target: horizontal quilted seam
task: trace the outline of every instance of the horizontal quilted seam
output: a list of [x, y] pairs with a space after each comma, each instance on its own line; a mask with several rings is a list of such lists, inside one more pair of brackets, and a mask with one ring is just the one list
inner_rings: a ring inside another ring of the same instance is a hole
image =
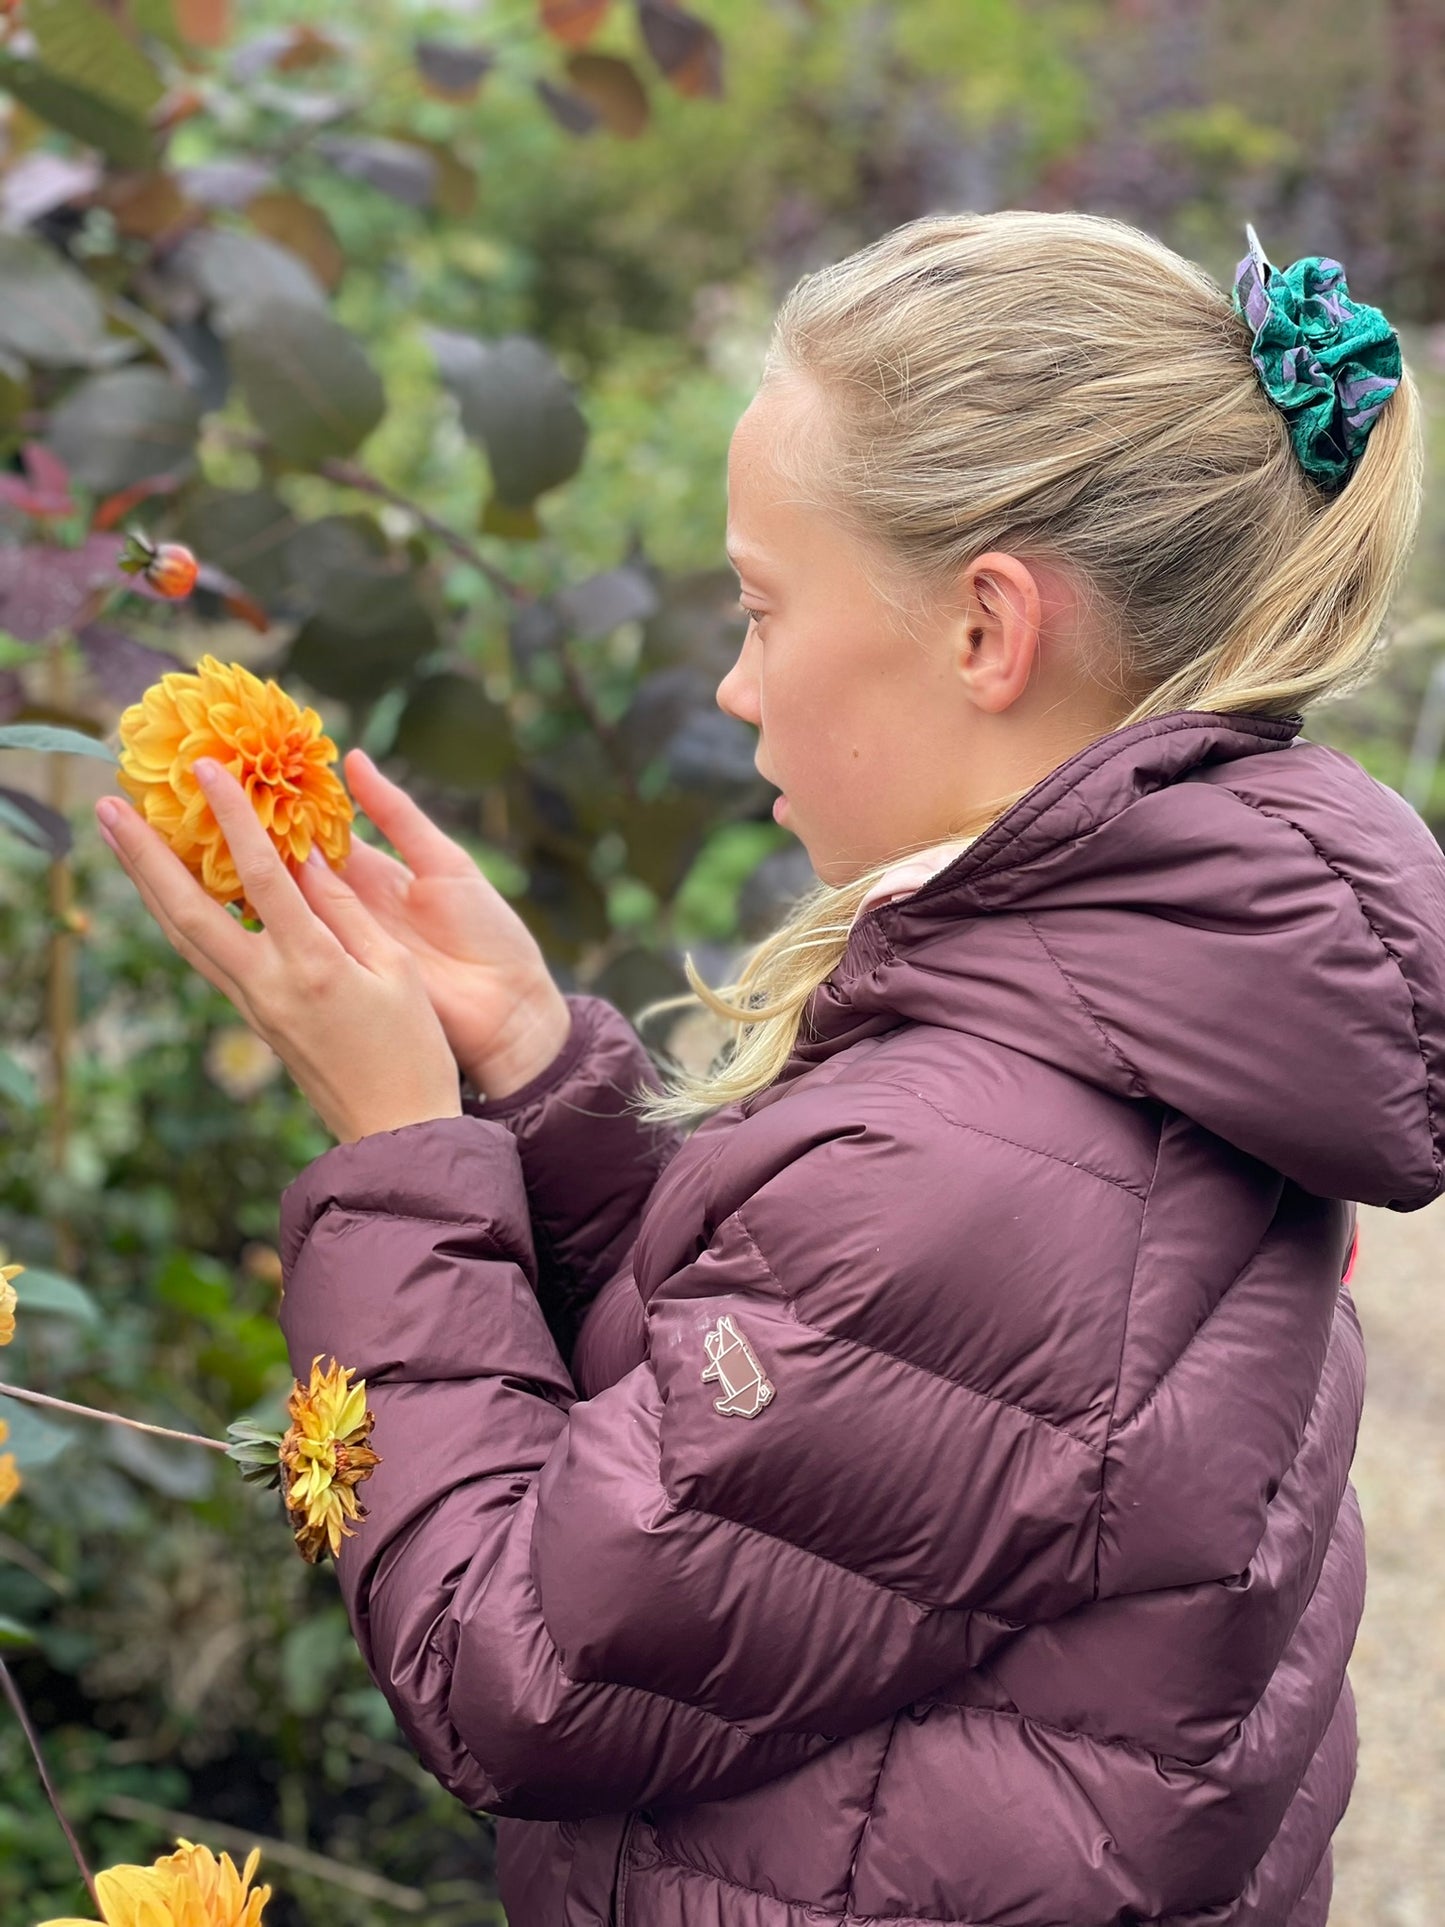
[[985, 1402], [1013, 1412], [1021, 1418], [1043, 1427], [1094, 1457], [1102, 1457], [1103, 1448], [1046, 1415], [900, 1354], [866, 1341], [814, 1323], [802, 1315], [795, 1300], [762, 1250], [739, 1208], [732, 1213], [762, 1266], [773, 1281], [793, 1321], [803, 1329], [829, 1341], [877, 1356]]
[[1101, 1747], [1140, 1757], [1153, 1764], [1181, 1771], [1200, 1779], [1206, 1778], [1204, 1763], [1159, 1751], [1121, 1735], [1100, 1734], [1078, 1728], [1068, 1728], [1041, 1719], [1027, 1712], [958, 1702], [928, 1699], [923, 1703], [932, 1709], [1017, 1722], [1021, 1725], [1069, 1742]]
[[963, 1607], [919, 1600], [887, 1583], [818, 1551], [749, 1521], [737, 1519], [698, 1504], [678, 1502], [671, 1493], [665, 1493], [676, 1512], [707, 1520], [741, 1533], [748, 1533], [819, 1563], [864, 1585], [898, 1600], [925, 1619], [954, 1615], [964, 1618], [986, 1619], [1010, 1631], [1020, 1630], [1016, 1623], [1003, 1620], [1001, 1616]]
[[1422, 1064], [1422, 1090], [1433, 1169], [1437, 1182], [1437, 1192], [1445, 1171], [1435, 1110], [1432, 1100], [1429, 1064], [1420, 1030], [1419, 1004], [1402, 959], [1376, 924], [1360, 892], [1348, 875], [1331, 860], [1304, 828], [1281, 810], [1269, 808], [1229, 786], [1221, 786], [1226, 794], [1259, 816], [1285, 824], [1302, 838], [1322, 865], [1345, 886], [1374, 938], [1399, 973], [1407, 996], [1415, 1042]]
[[[584, 1691], [598, 1687], [652, 1701], [696, 1715], [702, 1721], [731, 1732], [750, 1745], [775, 1738], [818, 1739], [833, 1743], [834, 1736], [819, 1733], [809, 1728], [777, 1728], [761, 1736], [693, 1701], [684, 1700], [660, 1691], [609, 1679], [574, 1679], [562, 1663], [560, 1650], [548, 1627], [531, 1559], [527, 1569], [528, 1583], [539, 1621], [546, 1635], [559, 1677], [568, 1688]], [[435, 1648], [435, 1628], [430, 1643]]]

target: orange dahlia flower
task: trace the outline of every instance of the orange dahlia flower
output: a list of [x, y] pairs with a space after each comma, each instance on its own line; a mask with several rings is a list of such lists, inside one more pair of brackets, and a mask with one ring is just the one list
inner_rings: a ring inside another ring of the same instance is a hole
[[343, 865], [349, 852], [353, 805], [332, 765], [338, 753], [314, 708], [301, 706], [272, 679], [263, 682], [240, 663], [225, 665], [208, 652], [193, 673], [167, 672], [121, 715], [118, 726], [121, 749], [118, 780], [145, 817], [218, 902], [240, 902], [246, 917], [255, 917], [222, 832], [191, 766], [204, 755], [227, 767], [247, 791], [260, 821], [293, 875], [317, 843], [333, 868]]
[[[261, 1854], [254, 1848], [239, 1872], [226, 1852], [217, 1861], [208, 1848], [180, 1839], [175, 1853], [158, 1858], [151, 1867], [121, 1864], [96, 1874], [94, 1883], [102, 1914], [102, 1927], [262, 1927], [263, 1910], [272, 1890], [267, 1885], [252, 1890], [251, 1884]], [[97, 1927], [97, 1923], [70, 1919], [43, 1922], [40, 1927]]]

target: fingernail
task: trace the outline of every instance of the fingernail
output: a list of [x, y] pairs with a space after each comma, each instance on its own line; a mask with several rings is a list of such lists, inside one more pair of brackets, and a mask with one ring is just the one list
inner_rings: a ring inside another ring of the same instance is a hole
[[117, 840], [104, 825], [99, 824], [99, 833], [106, 844], [119, 856], [120, 850]]
[[215, 760], [207, 757], [203, 757], [196, 760], [192, 767], [195, 774], [200, 782], [204, 784], [214, 779], [218, 772], [219, 766]]
[[122, 805], [114, 798], [103, 798], [97, 802], [97, 814], [103, 827], [116, 824], [120, 820]]
[[320, 870], [327, 868], [326, 860], [320, 846], [313, 843], [305, 860], [307, 866]]

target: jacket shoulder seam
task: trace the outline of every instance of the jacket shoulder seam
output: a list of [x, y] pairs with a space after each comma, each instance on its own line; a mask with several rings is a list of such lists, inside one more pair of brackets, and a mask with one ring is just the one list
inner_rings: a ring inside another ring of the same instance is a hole
[[1146, 1080], [1121, 1049], [1102, 1022], [1098, 1014], [1048, 944], [1035, 920], [1024, 911], [1019, 911], [1020, 916], [1032, 933], [1046, 957], [1092, 1026], [1107, 1051], [1126, 1075], [1134, 1097], [1145, 1097], [1151, 1094]]
[[870, 1076], [867, 1081], [869, 1090], [883, 1087], [895, 1089], [927, 1106], [943, 1121], [955, 1129], [988, 1138], [1037, 1157], [1059, 1164], [1123, 1191], [1143, 1202], [1147, 1195], [1147, 1191], [1129, 1180], [1098, 1169], [1092, 1165], [1008, 1136], [973, 1122], [953, 1116], [924, 1092], [896, 1077]]

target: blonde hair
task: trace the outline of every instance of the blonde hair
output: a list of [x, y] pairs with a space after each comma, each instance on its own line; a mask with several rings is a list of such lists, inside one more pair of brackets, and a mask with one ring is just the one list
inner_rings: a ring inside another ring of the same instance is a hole
[[[1010, 212], [924, 216], [800, 280], [777, 310], [761, 382], [804, 377], [824, 399], [825, 432], [792, 438], [774, 456], [787, 478], [883, 564], [870, 578], [907, 627], [933, 597], [949, 598], [969, 560], [993, 548], [1055, 558], [1075, 570], [1107, 618], [1112, 659], [1099, 672], [1120, 695], [1118, 728], [1181, 709], [1285, 716], [1355, 689], [1374, 672], [1383, 623], [1418, 525], [1423, 463], [1418, 397], [1408, 369], [1373, 427], [1359, 465], [1341, 492], [1327, 497], [1307, 478], [1250, 359], [1251, 332], [1212, 277], [1147, 234], [1114, 219], [1076, 213]], [[636, 1019], [699, 1002], [736, 1031], [705, 1074], [669, 1067], [661, 1091], [638, 1087], [628, 1106], [642, 1121], [690, 1123], [768, 1086], [789, 1059], [808, 1000], [842, 957], [858, 906], [903, 849], [841, 885], [817, 883], [747, 956], [735, 981], [713, 990], [684, 957], [691, 991], [647, 1004]], [[1028, 789], [995, 799], [956, 828], [972, 841]]]

